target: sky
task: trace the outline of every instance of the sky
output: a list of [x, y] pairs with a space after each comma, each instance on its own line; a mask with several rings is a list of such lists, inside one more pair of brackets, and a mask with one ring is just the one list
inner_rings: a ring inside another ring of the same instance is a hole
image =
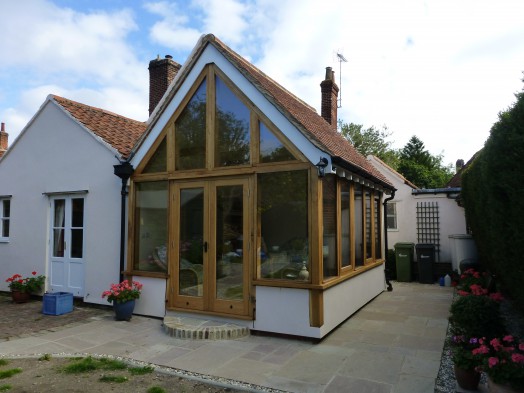
[[[402, 148], [414, 134], [424, 142], [426, 148], [434, 155], [442, 154], [445, 164], [454, 164], [458, 158], [467, 160], [483, 146], [500, 112], [509, 108], [515, 101], [515, 93], [522, 91], [524, 64], [524, 1], [520, 0], [205, 0], [38, 0], [1, 1], [0, 6], [0, 122], [5, 123], [11, 144], [51, 93], [142, 121], [148, 118], [149, 60], [169, 54], [182, 65], [202, 34], [212, 33], [275, 80], [320, 112], [320, 82], [324, 79], [326, 66], [333, 67], [340, 88], [341, 106], [338, 111], [338, 120], [380, 128], [387, 125], [393, 148]], [[348, 62], [340, 62], [337, 53], [341, 53]]]

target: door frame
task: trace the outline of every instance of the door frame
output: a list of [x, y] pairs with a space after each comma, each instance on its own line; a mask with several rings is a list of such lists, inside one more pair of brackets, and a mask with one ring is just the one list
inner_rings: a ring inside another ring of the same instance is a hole
[[[254, 180], [252, 176], [238, 176], [240, 177], [217, 178], [210, 178], [194, 180], [170, 180], [170, 202], [169, 221], [170, 253], [169, 257], [170, 265], [169, 269], [171, 273], [167, 283], [167, 307], [172, 309], [248, 318], [253, 316], [252, 302], [254, 298], [251, 278], [255, 259], [254, 252], [254, 205], [253, 188]], [[216, 208], [217, 188], [221, 186], [232, 186], [240, 184], [243, 188], [243, 254], [243, 268], [242, 272], [243, 282], [243, 297], [242, 301], [223, 299], [218, 299], [216, 294], [217, 252], [217, 242], [216, 233], [217, 221]], [[204, 193], [203, 220], [203, 242], [207, 242], [207, 250], [203, 254], [203, 291], [202, 296], [179, 295], [179, 277], [180, 257], [178, 245], [180, 237], [180, 193], [182, 189], [202, 188]]]
[[[85, 258], [86, 244], [85, 240], [86, 222], [86, 193], [69, 193], [49, 195], [48, 244], [49, 245], [47, 254], [48, 260], [48, 269], [50, 278], [48, 291], [55, 292], [59, 291], [70, 292], [76, 297], [83, 297], [85, 294]], [[55, 201], [64, 199], [64, 256], [60, 257], [54, 256]], [[82, 228], [82, 258], [75, 258], [71, 256], [72, 230]], [[73, 227], [72, 216], [73, 208], [72, 204], [74, 199], [83, 199], [82, 223], [82, 227]], [[59, 283], [53, 280], [55, 278], [54, 263], [62, 263], [62, 268], [63, 282]], [[81, 277], [76, 277], [76, 282], [81, 283], [81, 286], [72, 286], [72, 273], [71, 264], [80, 265], [81, 269], [75, 269], [75, 272], [81, 271]]]

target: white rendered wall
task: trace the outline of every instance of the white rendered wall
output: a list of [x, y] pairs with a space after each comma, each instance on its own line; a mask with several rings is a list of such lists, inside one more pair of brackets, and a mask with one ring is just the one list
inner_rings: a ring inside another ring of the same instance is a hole
[[114, 153], [76, 123], [52, 102], [47, 102], [24, 130], [11, 149], [0, 162], [0, 195], [12, 195], [10, 239], [8, 243], [0, 243], [0, 290], [9, 290], [4, 279], [15, 273], [26, 275], [35, 270], [48, 276], [49, 198], [45, 193], [85, 190], [85, 236], [84, 240], [85, 300], [92, 303], [107, 304], [106, 300], [101, 298], [102, 292], [119, 279], [120, 221], [120, 179], [113, 174], [113, 165], [117, 164]]
[[321, 333], [323, 337], [377, 296], [384, 291], [385, 287], [384, 264], [377, 267], [350, 279], [340, 284], [330, 288], [324, 292], [324, 324], [321, 328]]
[[166, 291], [166, 279], [135, 276], [132, 280], [140, 282], [143, 286], [141, 296], [136, 302], [134, 313], [137, 314], [158, 317], [164, 317], [166, 311], [165, 307]]
[[383, 291], [385, 287], [384, 274], [384, 266], [382, 265], [376, 268], [363, 273], [325, 291], [323, 300], [324, 308], [324, 325], [319, 328], [310, 326], [309, 307], [309, 291], [305, 289], [266, 287], [258, 286], [256, 290], [256, 319], [254, 323], [254, 330], [316, 338], [322, 338]]

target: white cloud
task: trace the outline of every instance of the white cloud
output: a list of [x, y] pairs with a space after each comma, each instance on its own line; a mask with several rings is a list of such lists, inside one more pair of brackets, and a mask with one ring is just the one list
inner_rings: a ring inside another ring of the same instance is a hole
[[245, 33], [249, 26], [246, 18], [249, 7], [239, 1], [233, 0], [195, 0], [194, 4], [200, 7], [204, 14], [203, 21], [205, 31], [214, 34], [224, 41], [232, 45], [242, 43], [245, 39]]

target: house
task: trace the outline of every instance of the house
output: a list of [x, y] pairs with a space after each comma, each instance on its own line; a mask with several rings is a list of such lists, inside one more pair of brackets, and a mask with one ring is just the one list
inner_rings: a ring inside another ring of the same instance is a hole
[[5, 279], [16, 273], [27, 276], [33, 271], [47, 275], [45, 290], [49, 292], [70, 292], [88, 302], [106, 304], [106, 300], [101, 298], [101, 293], [119, 279], [119, 264], [121, 189], [120, 181], [113, 173], [113, 166], [128, 157], [132, 147], [145, 130], [147, 124], [50, 94], [0, 160], [0, 202], [3, 207], [3, 230], [0, 239], [0, 259], [2, 266], [0, 280], [0, 290], [9, 290]]
[[[461, 260], [475, 257], [476, 253], [470, 249], [472, 239], [467, 230], [464, 208], [459, 204], [460, 184], [460, 170], [463, 166], [457, 167], [457, 173], [446, 187], [435, 189], [420, 189], [377, 157], [368, 155], [368, 159], [396, 188], [395, 196], [387, 205], [387, 221], [388, 247], [393, 250], [395, 243], [412, 243], [416, 245], [421, 244], [432, 244], [435, 249], [433, 271], [433, 280], [453, 270], [458, 269]], [[416, 277], [419, 272], [416, 263], [412, 269]], [[417, 256], [415, 251], [415, 261]]]
[[150, 63], [150, 72], [174, 73], [174, 78], [157, 104], [154, 99], [146, 132], [135, 147], [129, 163], [135, 168], [130, 180], [127, 274], [143, 283], [144, 290], [135, 310], [138, 314], [200, 317], [226, 320], [258, 331], [321, 338], [384, 290], [384, 259], [383, 202], [394, 186], [337, 132], [337, 88], [332, 70], [328, 67], [321, 87], [322, 115], [244, 59], [212, 35], [204, 35], [182, 68], [169, 58]]

